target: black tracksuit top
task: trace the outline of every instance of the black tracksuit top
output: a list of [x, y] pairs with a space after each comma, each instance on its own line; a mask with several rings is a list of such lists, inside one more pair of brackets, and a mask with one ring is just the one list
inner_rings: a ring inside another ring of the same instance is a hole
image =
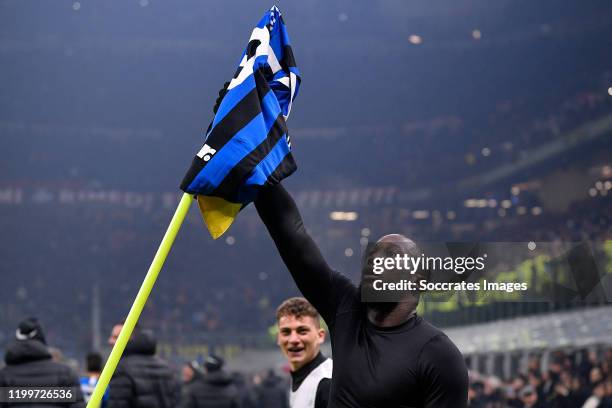
[[275, 243], [283, 260], [301, 292], [319, 312], [329, 326], [334, 364], [329, 407], [390, 408], [420, 407], [433, 408], [463, 408], [467, 406], [468, 377], [464, 360], [458, 349], [444, 333], [416, 315], [401, 325], [389, 328], [376, 327], [367, 319], [366, 304], [361, 302], [358, 288], [345, 276], [331, 269], [325, 261], [316, 245], [304, 228], [300, 214], [292, 198], [282, 186], [278, 184], [261, 190], [255, 203], [258, 212]]

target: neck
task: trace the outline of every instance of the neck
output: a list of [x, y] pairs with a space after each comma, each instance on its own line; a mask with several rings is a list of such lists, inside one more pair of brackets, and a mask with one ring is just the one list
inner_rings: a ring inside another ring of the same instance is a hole
[[368, 305], [367, 310], [367, 316], [369, 321], [373, 324], [380, 327], [390, 327], [397, 326], [409, 320], [416, 312], [417, 301], [404, 301], [397, 303], [379, 303], [372, 305]]
[[320, 358], [319, 355], [320, 357], [321, 352], [319, 351], [317, 351], [317, 353], [313, 359], [308, 362], [299, 364], [291, 364], [291, 372], [294, 373], [307, 366], [314, 361]]

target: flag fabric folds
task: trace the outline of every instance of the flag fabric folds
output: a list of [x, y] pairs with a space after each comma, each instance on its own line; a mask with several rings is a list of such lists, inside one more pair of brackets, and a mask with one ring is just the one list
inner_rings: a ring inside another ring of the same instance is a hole
[[299, 71], [296, 66], [288, 34], [279, 10], [275, 5], [263, 17], [253, 31], [236, 71], [219, 106], [205, 139], [204, 145], [196, 155], [181, 184], [181, 189], [187, 193], [197, 196], [197, 200], [205, 222], [212, 236], [216, 239], [227, 230], [240, 210], [253, 201], [260, 186], [275, 184], [295, 171], [297, 167], [291, 153], [291, 147], [286, 125], [293, 101], [297, 95], [301, 79]]

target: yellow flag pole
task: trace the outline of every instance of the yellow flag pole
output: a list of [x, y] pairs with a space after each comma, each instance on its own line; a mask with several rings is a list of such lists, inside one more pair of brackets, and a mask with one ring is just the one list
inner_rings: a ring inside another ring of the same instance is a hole
[[135, 299], [116, 342], [112, 349], [110, 354], [88, 403], [86, 408], [98, 408], [105, 391], [116, 368], [153, 287], [160, 271], [173, 244], [177, 234], [185, 218], [193, 199], [189, 194], [184, 193], [158, 249]]

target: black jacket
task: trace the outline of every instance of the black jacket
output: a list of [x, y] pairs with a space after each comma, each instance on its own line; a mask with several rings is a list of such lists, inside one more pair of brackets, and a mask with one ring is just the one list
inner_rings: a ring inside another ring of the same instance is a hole
[[[37, 405], [27, 405], [28, 408], [41, 407], [47, 408], [62, 407], [80, 408], [85, 406], [78, 377], [71, 368], [64, 364], [53, 361], [51, 356], [45, 344], [37, 340], [18, 340], [9, 345], [5, 354], [5, 360], [6, 366], [0, 370], [0, 387], [16, 387], [20, 386], [35, 387], [70, 387], [75, 396], [76, 402], [64, 404], [52, 404], [48, 403]], [[24, 407], [24, 404], [8, 404], [0, 404], [2, 408]]]
[[113, 376], [109, 385], [109, 395], [108, 408], [175, 408], [178, 404], [178, 385], [173, 372], [165, 361], [155, 356], [156, 343], [152, 335], [146, 332], [138, 332], [128, 344]]
[[184, 385], [181, 403], [182, 408], [207, 408], [211, 407], [218, 408], [235, 408], [240, 407], [238, 389], [233, 383], [230, 377], [223, 371], [219, 371], [205, 376], [198, 372], [194, 373], [193, 379]]
[[234, 384], [230, 376], [224, 371], [220, 370], [209, 373], [204, 376], [198, 373], [194, 377], [190, 382], [186, 384], [183, 396], [182, 406], [185, 408], [241, 408], [239, 390]]
[[246, 378], [243, 373], [235, 372], [231, 374], [232, 380], [238, 391], [240, 404], [240, 408], [260, 408], [256, 400], [256, 395], [251, 385], [247, 384]]
[[258, 407], [275, 408], [289, 408], [289, 385], [280, 377], [276, 375], [267, 375], [256, 390], [258, 405]]
[[182, 389], [181, 404], [181, 408], [199, 408], [204, 406], [203, 402], [206, 397], [204, 396], [205, 392], [204, 390], [205, 386], [204, 378], [200, 371], [195, 371], [192, 379], [188, 382], [184, 384]]

